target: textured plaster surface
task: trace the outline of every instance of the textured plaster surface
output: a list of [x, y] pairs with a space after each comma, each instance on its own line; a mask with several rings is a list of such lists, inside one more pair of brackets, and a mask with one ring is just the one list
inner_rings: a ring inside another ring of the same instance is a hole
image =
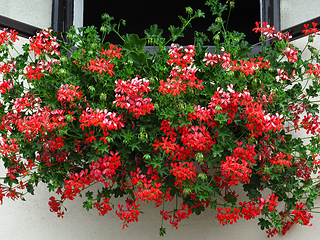
[[52, 1], [53, 0], [0, 0], [0, 15], [34, 26], [40, 28], [47, 28], [51, 26]]
[[[320, 16], [320, 0], [307, 0], [309, 1], [303, 0], [280, 0], [280, 11], [281, 25], [281, 29], [285, 29], [298, 24]], [[310, 24], [311, 26], [311, 21]]]

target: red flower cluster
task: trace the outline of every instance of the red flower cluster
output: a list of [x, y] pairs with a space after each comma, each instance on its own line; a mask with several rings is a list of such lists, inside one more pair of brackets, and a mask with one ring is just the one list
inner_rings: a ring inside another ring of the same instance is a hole
[[5, 93], [10, 91], [13, 87], [13, 81], [11, 80], [2, 80], [4, 81], [0, 81], [0, 90], [2, 94], [6, 94]]
[[100, 182], [105, 182], [106, 179], [112, 179], [112, 176], [116, 174], [116, 170], [121, 166], [120, 157], [121, 156], [117, 156], [119, 152], [114, 153], [110, 150], [110, 156], [106, 155], [104, 157], [97, 160], [96, 161], [92, 161], [90, 165], [90, 177], [94, 179], [95, 181]]
[[0, 65], [0, 73], [6, 74], [4, 73], [8, 73], [12, 72], [10, 73], [16, 72], [16, 63], [15, 59], [13, 62], [10, 60], [6, 60], [8, 61], [1, 62]]
[[51, 33], [52, 33], [52, 29], [47, 29], [40, 31], [35, 37], [29, 38], [30, 44], [30, 51], [34, 51], [36, 56], [41, 54], [42, 53], [50, 55], [60, 55], [60, 52], [56, 49], [58, 49], [59, 45], [56, 40], [56, 37], [53, 37]]
[[138, 206], [135, 202], [131, 201], [127, 201], [126, 208], [126, 210], [125, 210], [123, 205], [118, 205], [119, 211], [117, 209], [115, 212], [118, 216], [123, 222], [123, 229], [126, 227], [128, 227], [128, 223], [133, 222], [138, 222], [138, 217], [140, 213], [139, 209], [140, 205], [139, 203]]
[[65, 101], [69, 102], [71, 101], [73, 102], [75, 97], [79, 99], [80, 100], [82, 96], [83, 98], [82, 91], [78, 91], [78, 90], [80, 87], [79, 86], [71, 85], [69, 86], [68, 84], [64, 85], [62, 84], [59, 90], [58, 89], [57, 97], [60, 102], [65, 102]]
[[[120, 52], [122, 49], [123, 48], [116, 47], [115, 46], [116, 45], [110, 44], [110, 49], [106, 50], [105, 51], [103, 47], [101, 52], [100, 50], [101, 55], [104, 56], [102, 55], [106, 55], [110, 56], [110, 58], [118, 57], [116, 58], [120, 59], [120, 57], [124, 57], [123, 56]], [[115, 48], [115, 49], [114, 51], [114, 46]]]
[[179, 95], [181, 91], [186, 93], [186, 86], [194, 87], [200, 90], [204, 88], [201, 84], [203, 80], [199, 80], [195, 75], [197, 71], [193, 64], [194, 62], [194, 57], [196, 53], [194, 50], [194, 46], [190, 45], [184, 50], [182, 46], [178, 47], [172, 44], [169, 52], [170, 60], [167, 61], [170, 66], [175, 65], [172, 69], [169, 78], [167, 78], [166, 83], [164, 80], [160, 80], [159, 92], [162, 92], [164, 96], [167, 92], [174, 96]]
[[221, 49], [222, 54], [217, 54], [205, 53], [205, 59], [204, 57], [203, 61], [206, 62], [207, 67], [210, 63], [211, 66], [218, 64], [222, 66], [223, 68], [228, 69], [229, 69], [231, 60], [231, 54], [226, 52], [224, 48]]
[[305, 72], [311, 76], [312, 74], [318, 77], [320, 76], [320, 64], [317, 63], [315, 64], [308, 63], [310, 64], [308, 65], [310, 69], [311, 70], [308, 70]]
[[145, 79], [140, 79], [136, 78], [125, 81], [120, 79], [116, 81], [115, 90], [116, 95], [115, 96], [116, 100], [112, 103], [121, 107], [129, 110], [129, 113], [133, 112], [133, 116], [137, 118], [142, 115], [145, 115], [146, 113], [150, 114], [152, 109], [153, 111], [155, 106], [151, 103], [152, 99], [150, 98], [144, 98], [144, 93], [148, 94], [151, 90], [149, 86], [149, 80]]
[[121, 115], [117, 116], [117, 114], [116, 113], [108, 112], [108, 110], [104, 110], [96, 109], [94, 112], [92, 108], [87, 108], [87, 109], [83, 111], [81, 116], [80, 117], [79, 122], [81, 123], [80, 127], [83, 131], [85, 126], [86, 127], [95, 126], [100, 126], [102, 130], [106, 131], [115, 129], [116, 130], [121, 128], [124, 127], [123, 119]]
[[[305, 203], [296, 203], [296, 207], [295, 210], [291, 211], [287, 210], [282, 212], [280, 212], [282, 228], [281, 233], [283, 235], [285, 235], [287, 231], [291, 228], [292, 225], [297, 224], [312, 226], [310, 223], [311, 218], [313, 218], [311, 214], [306, 210], [303, 208], [307, 208]], [[267, 231], [268, 237], [272, 237], [276, 234], [279, 233], [279, 230], [276, 228], [272, 229], [268, 229]]]
[[44, 77], [44, 73], [40, 72], [42, 71], [42, 68], [38, 67], [33, 66], [35, 65], [31, 65], [25, 68], [26, 72], [24, 75], [30, 80], [28, 81], [32, 81], [33, 79], [37, 80], [36, 79], [40, 80], [43, 75]]
[[174, 184], [179, 187], [181, 187], [183, 180], [184, 182], [187, 178], [188, 179], [192, 182], [197, 176], [196, 172], [195, 174], [196, 167], [195, 165], [194, 167], [192, 162], [182, 162], [184, 163], [178, 162], [180, 163], [171, 163], [171, 165], [172, 169], [170, 171], [176, 178], [177, 179]]
[[262, 24], [261, 26], [261, 22], [255, 22], [256, 26], [256, 28], [253, 28], [252, 32], [253, 30], [255, 33], [260, 32], [268, 38], [270, 38], [274, 37], [275, 28], [274, 26], [270, 26], [267, 22], [262, 22]]
[[273, 193], [271, 194], [273, 195], [268, 194], [268, 198], [265, 199], [263, 198], [258, 197], [258, 199], [260, 203], [258, 203], [259, 205], [259, 209], [262, 210], [266, 205], [267, 207], [269, 211], [269, 212], [274, 211], [276, 211], [278, 197]]
[[[113, 70], [114, 64], [111, 63], [112, 58], [116, 57], [119, 59], [124, 56], [120, 53], [121, 49], [121, 48], [116, 47], [115, 51], [114, 49], [115, 45], [111, 44], [110, 45], [110, 49], [106, 50], [105, 51], [103, 47], [101, 52], [100, 50], [101, 57], [102, 56], [107, 55], [111, 58], [110, 59], [106, 59], [103, 57], [99, 58], [98, 56], [96, 59], [90, 59], [88, 64], [87, 62], [87, 67], [90, 71], [94, 72], [97, 71], [100, 73], [98, 74], [107, 73], [111, 76], [115, 74]], [[82, 51], [85, 53], [85, 50]], [[77, 64], [77, 60], [75, 63]]]
[[264, 58], [262, 57], [258, 57], [258, 61], [256, 63], [256, 58], [252, 59], [252, 57], [250, 60], [246, 61], [241, 59], [239, 62], [240, 62], [240, 65], [237, 66], [237, 60], [231, 61], [230, 62], [232, 63], [229, 68], [231, 70], [234, 72], [236, 70], [241, 70], [246, 76], [251, 75], [253, 75], [254, 72], [265, 67], [268, 68], [270, 68], [270, 61], [264, 62], [262, 62]]
[[103, 197], [102, 202], [98, 202], [94, 203], [94, 208], [95, 208], [99, 211], [99, 215], [103, 216], [108, 213], [108, 212], [112, 210], [112, 209], [109, 203], [110, 199], [108, 198], [104, 198]]
[[278, 40], [284, 39], [288, 40], [293, 37], [288, 33], [290, 32], [283, 34], [283, 33], [279, 31], [275, 33], [275, 28], [274, 26], [270, 26], [267, 22], [262, 22], [262, 24], [261, 26], [261, 22], [256, 22], [256, 28], [253, 28], [252, 31], [256, 32], [254, 33], [260, 32], [265, 36], [268, 38], [272, 38], [274, 37], [278, 38]]
[[320, 122], [319, 115], [313, 115], [308, 112], [307, 113], [306, 117], [305, 115], [304, 117], [300, 124], [304, 127], [303, 128], [307, 130], [307, 134], [309, 134], [309, 132], [314, 135], [317, 133], [315, 132], [320, 132]]
[[297, 61], [298, 51], [294, 49], [295, 48], [288, 43], [288, 48], [287, 46], [286, 50], [280, 50], [280, 52], [281, 52], [288, 58], [289, 62], [291, 62], [292, 63]]
[[42, 135], [53, 130], [57, 128], [60, 128], [68, 124], [64, 122], [65, 118], [64, 114], [64, 110], [52, 110], [51, 108], [45, 107], [43, 108], [38, 108], [36, 113], [30, 116], [26, 116], [22, 119], [18, 119], [17, 122], [17, 126], [19, 131], [24, 134], [26, 140], [31, 141], [42, 131]]
[[230, 55], [231, 57], [231, 54], [225, 52], [224, 48], [222, 48], [222, 55], [220, 54], [216, 54], [206, 53], [204, 58], [203, 61], [206, 62], [207, 67], [210, 63], [211, 66], [219, 64], [220, 65], [227, 70], [231, 70], [234, 72], [235, 70], [239, 70], [245, 74], [246, 76], [251, 75], [256, 71], [263, 68], [270, 68], [270, 61], [264, 62], [263, 63], [264, 58], [259, 56], [257, 61], [256, 62], [256, 58], [248, 60], [248, 61], [240, 59], [239, 63], [241, 64], [239, 65], [237, 64], [238, 60], [231, 60]]
[[17, 36], [18, 32], [15, 30], [10, 29], [9, 32], [7, 32], [8, 28], [4, 28], [2, 32], [0, 34], [0, 46], [6, 43], [12, 44], [10, 43], [17, 41], [15, 40], [19, 40], [19, 38]]
[[249, 175], [252, 171], [250, 167], [257, 162], [255, 161], [254, 157], [256, 156], [255, 149], [254, 151], [255, 147], [253, 144], [253, 146], [247, 145], [247, 150], [246, 150], [241, 147], [242, 143], [238, 143], [239, 148], [238, 146], [235, 150], [234, 148], [234, 153], [230, 156], [226, 156], [226, 161], [222, 161], [221, 164], [221, 174], [225, 179], [223, 180], [229, 184], [229, 185], [234, 186], [238, 184], [240, 180], [240, 182], [249, 183], [250, 180]]
[[61, 211], [61, 205], [60, 201], [58, 201], [54, 198], [56, 197], [51, 196], [53, 197], [50, 197], [50, 201], [48, 203], [50, 207], [50, 212], [57, 212], [57, 216], [63, 218], [64, 212]]
[[114, 73], [113, 69], [114, 65], [109, 62], [111, 61], [110, 59], [106, 60], [107, 59], [97, 57], [96, 59], [90, 60], [89, 59], [88, 69], [93, 72], [98, 71], [100, 75], [101, 74], [107, 72], [111, 77]]
[[278, 74], [279, 75], [274, 78], [279, 82], [281, 81], [279, 80], [285, 81], [289, 79], [291, 80], [292, 83], [294, 80], [293, 75], [295, 74], [295, 70], [293, 70], [292, 75], [291, 73], [290, 77], [288, 73], [283, 70], [285, 69], [277, 69]]
[[305, 33], [305, 35], [314, 33], [315, 34], [319, 32], [319, 30], [315, 27], [319, 24], [317, 23], [312, 22], [313, 28], [309, 29], [309, 24], [304, 24], [305, 30], [302, 30], [302, 33]]

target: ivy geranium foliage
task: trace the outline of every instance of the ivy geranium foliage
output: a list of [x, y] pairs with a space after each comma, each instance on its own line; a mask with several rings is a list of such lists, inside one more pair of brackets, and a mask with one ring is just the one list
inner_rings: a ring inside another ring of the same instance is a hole
[[[7, 171], [0, 186], [0, 202], [7, 198], [24, 200], [24, 194], [34, 193], [34, 188], [42, 181], [54, 195], [49, 200], [50, 211], [63, 218], [65, 201], [72, 200], [79, 195], [85, 198], [83, 205], [87, 210], [94, 208], [103, 216], [114, 209], [125, 227], [131, 222], [136, 222], [141, 212], [141, 201], [154, 202], [163, 220], [159, 235], [165, 234], [165, 221], [177, 228], [180, 221], [192, 214], [200, 214], [208, 208], [217, 209], [216, 219], [223, 225], [236, 223], [239, 218], [250, 219], [259, 218], [259, 225], [270, 236], [280, 233], [284, 234], [294, 224], [310, 225], [315, 201], [319, 193], [318, 186], [320, 123], [318, 105], [320, 66], [319, 51], [310, 45], [318, 31], [316, 23], [312, 23], [313, 29], [306, 25], [304, 32], [308, 37], [307, 46], [301, 51], [290, 44], [290, 34], [275, 31], [268, 23], [257, 22], [252, 30], [261, 35], [261, 51], [256, 55], [251, 53], [252, 47], [244, 39], [244, 33], [226, 31], [225, 23], [221, 17], [223, 11], [234, 6], [233, 0], [223, 5], [216, 0], [211, 0], [206, 3], [216, 17], [215, 22], [208, 26], [211, 36], [195, 31], [194, 45], [178, 46], [179, 39], [194, 18], [204, 17], [203, 11], [186, 8], [187, 18], [180, 17], [183, 26], [178, 27], [170, 26], [171, 39], [162, 38], [163, 30], [154, 25], [145, 31], [144, 37], [133, 34], [120, 35], [118, 24], [113, 23], [113, 18], [107, 14], [103, 15], [102, 35], [93, 27], [72, 29], [68, 32], [66, 41], [58, 41], [51, 30], [42, 30], [22, 47], [24, 52], [11, 55], [15, 51], [14, 42], [18, 40], [16, 31], [5, 29], [0, 35], [0, 70], [2, 77], [0, 84], [1, 97], [0, 120], [1, 139], [0, 144], [1, 159]], [[107, 35], [114, 31], [123, 41], [123, 45], [117, 45], [107, 42]], [[247, 196], [246, 202], [238, 200], [240, 185]], [[123, 198], [123, 205], [113, 206], [112, 198]], [[166, 209], [168, 201], [175, 201], [175, 209]], [[300, 55], [308, 50], [311, 58], [304, 60]], [[146, 44], [154, 46], [154, 52], [144, 51]], [[97, 183], [100, 189], [93, 193], [89, 187]], [[209, 52], [207, 45], [214, 45], [214, 52]], [[304, 132], [303, 138], [294, 133]]]

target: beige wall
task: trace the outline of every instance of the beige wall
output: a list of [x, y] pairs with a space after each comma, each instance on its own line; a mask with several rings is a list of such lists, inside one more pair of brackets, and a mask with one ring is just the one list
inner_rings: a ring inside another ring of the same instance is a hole
[[[3, 204], [0, 208], [0, 240], [10, 239], [39, 240], [73, 239], [84, 240], [90, 239], [99, 240], [120, 240], [125, 239], [150, 240], [159, 238], [158, 232], [161, 223], [160, 208], [155, 209], [153, 204], [142, 203], [143, 212], [138, 223], [133, 223], [123, 231], [121, 222], [114, 212], [108, 213], [105, 217], [100, 217], [95, 209], [88, 212], [82, 208], [82, 198], [65, 203], [68, 209], [63, 219], [57, 218], [56, 214], [49, 212], [48, 200], [51, 195], [41, 183], [40, 187], [36, 189], [35, 196], [28, 195], [26, 203], [19, 200], [15, 202], [5, 199]], [[260, 230], [256, 220], [247, 221], [242, 219], [238, 223], [228, 226], [222, 227], [215, 218], [217, 212], [210, 210], [198, 216], [194, 215], [180, 223], [178, 230], [173, 229], [170, 224], [165, 224], [167, 235], [162, 239], [207, 240], [254, 240], [267, 239], [265, 232]], [[35, 0], [31, 1], [21, 0], [0, 0], [0, 14], [21, 21], [43, 28], [50, 26], [52, 2], [51, 0]], [[294, 7], [293, 2], [305, 7], [320, 2], [320, 0], [311, 1], [297, 0], [281, 0], [281, 7], [283, 14], [281, 18], [283, 28], [314, 17], [316, 13], [313, 6], [313, 15], [306, 9]], [[319, 239], [320, 214], [313, 217], [313, 227], [295, 226], [284, 236], [275, 236], [274, 240], [314, 240]], [[303, 38], [294, 42], [297, 46], [302, 47], [307, 38]], [[0, 163], [0, 177], [6, 173]], [[125, 199], [118, 199], [114, 204], [123, 204]], [[320, 41], [319, 37], [315, 40], [318, 47], [320, 47]], [[295, 12], [300, 14], [292, 14]]]
[[[135, 240], [148, 240], [159, 239], [158, 233], [161, 222], [161, 218], [159, 214], [159, 208], [155, 209], [152, 204], [142, 203], [142, 208], [143, 212], [138, 223], [131, 223], [128, 228], [122, 230], [122, 223], [112, 211], [103, 217], [98, 216], [98, 213], [94, 210], [87, 211], [82, 208], [82, 202], [80, 198], [66, 204], [68, 210], [63, 219], [57, 218], [55, 214], [49, 212], [48, 199], [51, 195], [42, 184], [36, 191], [34, 196], [27, 196], [27, 202], [18, 201], [14, 202], [7, 200], [0, 208], [0, 228], [1, 232], [0, 239], [49, 240], [72, 240], [70, 239], [85, 240], [91, 239], [98, 240], [122, 240], [126, 239]], [[167, 235], [162, 239], [173, 240], [199, 240], [262, 240], [267, 239], [265, 232], [260, 230], [257, 224], [257, 220], [246, 221], [242, 220], [235, 224], [222, 227], [215, 218], [217, 212], [213, 211], [208, 211], [198, 216], [194, 215], [188, 219], [181, 222], [178, 230], [173, 229], [170, 224], [164, 224], [167, 229]], [[320, 223], [320, 216], [317, 214], [313, 220], [314, 226], [310, 227], [296, 225], [284, 236], [279, 235], [273, 238], [275, 240], [318, 240], [319, 236], [318, 231]], [[123, 203], [124, 199], [113, 202], [116, 204]]]

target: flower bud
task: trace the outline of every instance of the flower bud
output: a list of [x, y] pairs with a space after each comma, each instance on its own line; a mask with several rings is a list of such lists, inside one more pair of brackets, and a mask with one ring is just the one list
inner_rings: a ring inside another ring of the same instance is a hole
[[102, 32], [106, 32], [107, 30], [105, 26], [101, 26], [100, 31]]
[[94, 85], [93, 87], [92, 85], [88, 87], [89, 91], [94, 92], [95, 90]]
[[107, 96], [106, 93], [101, 93], [100, 96], [100, 100], [105, 101]]
[[199, 163], [203, 163], [203, 154], [201, 152], [197, 152], [195, 155], [196, 161]]
[[230, 77], [234, 76], [234, 72], [232, 71], [227, 71], [227, 73], [226, 74]]
[[314, 40], [315, 35], [309, 35], [308, 38], [308, 40], [310, 43], [315, 41]]
[[62, 56], [60, 59], [61, 62], [64, 63], [68, 61], [66, 60], [68, 60], [66, 56]]
[[215, 20], [216, 23], [223, 23], [223, 21], [221, 17], [217, 17]]
[[220, 105], [216, 105], [215, 110], [219, 110], [217, 111], [222, 110], [222, 107]]
[[155, 79], [154, 78], [151, 78], [150, 77], [149, 82], [151, 85], [155, 83]]
[[64, 76], [65, 76], [67, 72], [66, 69], [60, 68], [58, 72], [59, 75], [63, 77]]
[[193, 13], [193, 9], [189, 6], [189, 7], [184, 8], [186, 9], [186, 13], [192, 14]]
[[220, 34], [218, 32], [213, 38], [213, 40], [218, 41], [220, 41]]
[[98, 46], [98, 44], [96, 43], [92, 43], [91, 45], [91, 49], [96, 49]]
[[198, 177], [200, 179], [203, 181], [207, 181], [207, 175], [206, 174], [202, 172], [202, 173], [199, 174]]
[[104, 20], [105, 20], [109, 18], [109, 14], [105, 13], [104, 14], [103, 13], [101, 17], [103, 21]]
[[154, 108], [157, 112], [159, 110], [159, 106], [158, 103], [154, 103]]
[[185, 196], [189, 194], [190, 192], [191, 194], [191, 189], [189, 188], [185, 188], [183, 191], [183, 195], [185, 195]]

